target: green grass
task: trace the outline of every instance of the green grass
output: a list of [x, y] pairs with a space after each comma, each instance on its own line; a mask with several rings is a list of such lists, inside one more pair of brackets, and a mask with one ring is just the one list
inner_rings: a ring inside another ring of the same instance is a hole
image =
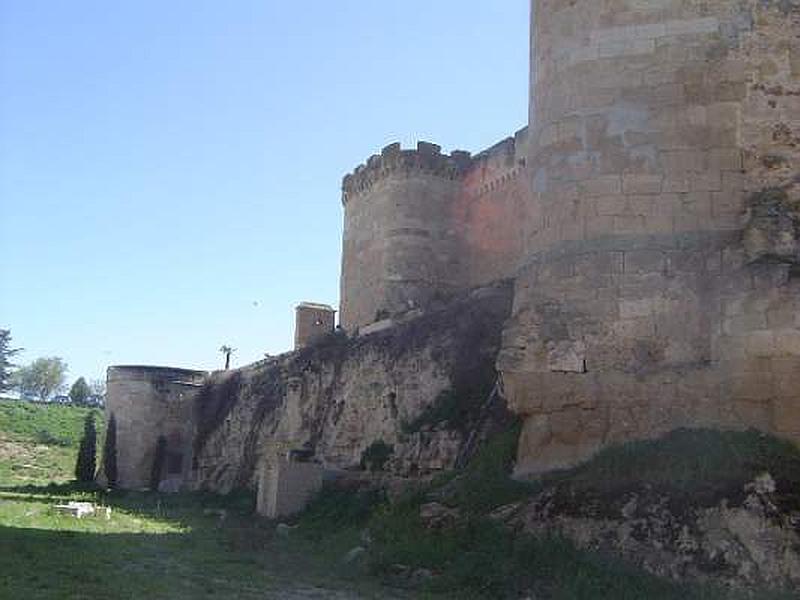
[[[354, 589], [364, 598], [396, 597], [362, 574], [343, 571], [340, 557], [355, 544], [354, 538], [339, 534], [340, 548], [331, 542], [338, 537], [333, 533], [326, 544], [327, 552], [317, 551], [314, 544], [295, 539], [285, 539], [275, 534], [275, 524], [253, 516], [254, 497], [248, 494], [224, 498], [199, 494], [164, 496], [156, 494], [109, 493], [79, 486], [71, 482], [78, 444], [87, 410], [73, 407], [36, 405], [0, 400], [0, 598], [22, 598], [33, 600], [75, 600], [88, 598], [189, 600], [211, 598], [263, 599], [340, 598], [333, 594]], [[80, 520], [54, 512], [53, 505], [71, 500], [84, 500], [111, 507], [111, 518], [89, 517]]]
[[[365, 568], [369, 572], [397, 585], [408, 584], [408, 572], [424, 569], [437, 575], [416, 590], [425, 597], [516, 598], [532, 589], [538, 597], [562, 600], [631, 599], [719, 600], [744, 597], [716, 587], [675, 583], [647, 574], [615, 558], [581, 551], [566, 539], [540, 539], [509, 530], [486, 517], [495, 508], [525, 499], [549, 486], [557, 485], [565, 497], [580, 499], [581, 494], [605, 494], [609, 499], [638, 487], [653, 488], [688, 499], [696, 506], [742, 486], [767, 470], [779, 481], [779, 489], [791, 490], [800, 488], [800, 452], [795, 446], [757, 432], [677, 431], [659, 440], [627, 444], [601, 452], [592, 461], [576, 469], [550, 474], [538, 482], [522, 483], [510, 480], [519, 429], [515, 428], [491, 440], [463, 471], [441, 476], [426, 487], [392, 503], [376, 492], [327, 490], [300, 519], [300, 534], [322, 546], [339, 534], [356, 545], [359, 532], [368, 528], [373, 540]], [[420, 518], [420, 505], [435, 500], [459, 511], [462, 517], [456, 526], [431, 531]], [[763, 600], [795, 597], [790, 594], [761, 591], [755, 596]], [[403, 574], [397, 577], [398, 565], [403, 565]]]
[[[79, 487], [70, 481], [85, 411], [74, 407], [42, 406], [0, 401], [0, 500], [0, 597], [39, 600], [99, 598], [209, 599], [218, 598], [300, 600], [310, 598], [515, 598], [532, 590], [537, 597], [564, 600], [602, 599], [719, 600], [738, 597], [710, 587], [675, 584], [642, 572], [612, 558], [580, 551], [564, 539], [539, 539], [511, 532], [485, 517], [493, 508], [530, 497], [545, 485], [557, 484], [571, 494], [590, 493], [617, 494], [640, 484], [687, 495], [711, 496], [769, 470], [782, 486], [800, 484], [800, 455], [795, 447], [754, 432], [678, 431], [660, 441], [631, 444], [607, 450], [583, 467], [546, 476], [541, 482], [525, 484], [510, 480], [518, 427], [490, 441], [464, 470], [439, 477], [428, 486], [391, 503], [383, 491], [326, 490], [297, 521], [288, 538], [279, 534], [274, 523], [253, 516], [253, 496], [246, 494], [224, 498], [201, 494], [169, 495], [111, 492]], [[459, 509], [463, 518], [457, 526], [439, 530], [428, 530], [419, 518], [419, 506], [432, 498]], [[70, 500], [88, 500], [112, 508], [111, 517], [76, 519], [55, 513], [52, 505]], [[343, 558], [349, 550], [363, 543], [365, 530], [372, 538], [364, 561], [345, 566]], [[398, 564], [407, 572], [425, 568], [436, 576], [410, 586], [408, 575], [398, 576]], [[764, 593], [757, 596], [766, 599], [790, 597]]]
[[545, 475], [539, 484], [560, 484], [565, 493], [579, 496], [583, 493], [591, 493], [603, 496], [616, 495], [635, 487], [648, 487], [669, 495], [676, 500], [706, 506], [717, 503], [722, 497], [735, 497], [742, 494], [743, 486], [759, 475], [768, 471], [777, 482], [783, 501], [800, 509], [800, 449], [794, 444], [754, 430], [744, 431], [721, 431], [705, 429], [675, 430], [661, 439], [628, 443], [603, 450], [589, 462], [575, 469]]
[[[0, 491], [0, 597], [52, 600], [94, 598], [154, 598], [176, 600], [231, 598], [244, 599], [325, 597], [339, 590], [356, 590], [365, 598], [388, 597], [370, 580], [341, 572], [341, 554], [333, 557], [314, 552], [310, 545], [277, 537], [273, 523], [252, 517], [252, 502], [191, 494], [166, 497], [155, 494], [105, 494], [80, 490], [70, 485]], [[70, 499], [92, 500], [112, 507], [111, 519], [89, 517], [79, 520], [54, 513], [52, 505]], [[223, 522], [217, 512], [207, 513], [206, 509], [227, 511]], [[302, 595], [317, 587], [317, 596]]]
[[[100, 414], [96, 409], [92, 409], [61, 405], [39, 404], [23, 401], [0, 399], [0, 431], [13, 438], [39, 442], [43, 444], [77, 448], [83, 431], [83, 422], [87, 414], [93, 411]], [[98, 425], [102, 420], [98, 418]]]
[[[83, 421], [92, 409], [55, 405], [37, 404], [14, 400], [0, 399], [0, 485], [14, 485], [62, 483], [72, 479], [78, 447], [83, 430]], [[102, 439], [102, 414], [95, 410], [99, 438]]]

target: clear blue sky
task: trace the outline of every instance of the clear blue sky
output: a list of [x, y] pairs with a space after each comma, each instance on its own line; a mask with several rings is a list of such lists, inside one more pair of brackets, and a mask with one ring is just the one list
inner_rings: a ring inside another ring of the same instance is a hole
[[61, 356], [70, 364], [70, 377], [101, 378], [111, 364], [159, 364], [208, 369], [220, 367], [219, 345], [226, 343], [239, 349], [233, 363], [241, 365], [290, 348], [295, 304], [306, 299], [338, 305], [342, 209], [339, 190], [342, 176], [387, 143], [414, 144], [420, 139], [476, 152], [526, 124], [529, 0], [308, 0], [166, 0], [0, 0], [0, 327], [11, 329], [15, 344], [26, 347], [22, 363], [40, 356]]

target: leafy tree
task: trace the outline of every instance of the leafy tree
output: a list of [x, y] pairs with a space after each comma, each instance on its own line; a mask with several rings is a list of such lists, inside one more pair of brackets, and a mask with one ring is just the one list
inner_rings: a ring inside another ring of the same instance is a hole
[[93, 411], [86, 415], [84, 426], [84, 433], [80, 443], [78, 455], [75, 470], [75, 475], [78, 482], [86, 483], [93, 482], [95, 478], [96, 466], [97, 433], [95, 423], [95, 416]]
[[155, 450], [154, 458], [151, 470], [150, 483], [150, 489], [157, 492], [161, 481], [161, 477], [166, 459], [167, 443], [165, 436], [159, 436]]
[[103, 461], [103, 467], [107, 482], [108, 487], [113, 489], [117, 487], [118, 479], [117, 456], [117, 428], [115, 416], [112, 414], [109, 421], [104, 444]]
[[18, 387], [22, 395], [34, 395], [43, 401], [47, 400], [52, 394], [63, 389], [65, 385], [66, 375], [68, 368], [66, 363], [60, 357], [50, 357], [48, 358], [39, 358], [29, 365], [19, 369], [15, 375]]
[[14, 387], [14, 382], [12, 378], [12, 369], [16, 366], [9, 360], [22, 349], [13, 349], [10, 347], [11, 343], [11, 334], [10, 330], [0, 329], [0, 392], [4, 392]]
[[102, 379], [93, 379], [89, 385], [91, 390], [92, 395], [99, 397], [103, 403], [105, 402], [106, 392], [107, 390], [106, 385], [106, 381]]
[[70, 390], [69, 395], [72, 402], [77, 405], [82, 406], [86, 404], [88, 399], [91, 394], [91, 389], [84, 378], [80, 377], [75, 381]]

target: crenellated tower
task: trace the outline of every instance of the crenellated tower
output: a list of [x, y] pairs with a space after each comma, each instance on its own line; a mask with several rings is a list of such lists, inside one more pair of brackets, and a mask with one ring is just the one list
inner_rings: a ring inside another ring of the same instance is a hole
[[442, 154], [439, 146], [421, 141], [416, 150], [402, 150], [399, 144], [391, 144], [345, 178], [343, 183], [344, 225], [341, 288], [341, 324], [348, 331], [403, 311], [424, 306], [438, 298], [444, 298], [463, 287], [465, 275], [463, 244], [463, 229], [454, 215], [461, 189], [461, 179], [470, 162], [470, 153], [456, 151], [450, 155]]

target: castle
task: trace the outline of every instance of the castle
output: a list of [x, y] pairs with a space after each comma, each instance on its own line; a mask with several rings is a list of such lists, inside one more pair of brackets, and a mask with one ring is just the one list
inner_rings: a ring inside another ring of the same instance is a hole
[[[241, 466], [277, 439], [305, 441], [328, 463], [352, 461], [368, 436], [400, 439], [398, 420], [419, 411], [455, 379], [427, 364], [454, 365], [457, 343], [446, 330], [385, 360], [369, 340], [403, 326], [449, 306], [467, 322], [475, 316], [459, 298], [500, 281], [512, 281], [508, 309], [483, 349], [497, 373], [510, 408], [524, 419], [516, 470], [522, 476], [576, 464], [610, 443], [653, 437], [679, 427], [759, 428], [800, 442], [800, 2], [791, 0], [533, 0], [532, 6], [529, 127], [476, 156], [422, 142], [412, 151], [391, 144], [345, 178], [340, 325], [356, 341], [343, 357], [288, 357], [272, 364], [271, 376], [288, 382], [275, 393], [281, 417], [263, 417], [254, 387], [226, 405], [227, 434], [218, 421], [199, 446], [185, 447], [184, 476], [207, 481], [245, 482], [251, 469]], [[109, 410], [124, 415], [131, 403], [149, 403], [153, 394], [118, 393], [109, 381]], [[270, 421], [257, 432], [236, 433], [236, 411]], [[133, 440], [143, 429], [132, 422], [120, 425]], [[311, 342], [299, 335], [299, 348]]]

